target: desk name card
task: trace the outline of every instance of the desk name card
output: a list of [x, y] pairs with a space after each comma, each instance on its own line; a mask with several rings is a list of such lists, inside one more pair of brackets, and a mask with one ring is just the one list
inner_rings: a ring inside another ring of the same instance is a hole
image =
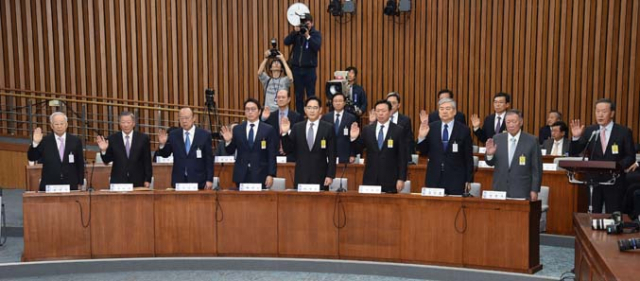
[[198, 184], [196, 183], [176, 183], [175, 188], [176, 191], [198, 191]]
[[379, 185], [360, 185], [359, 188], [359, 193], [368, 194], [381, 194], [381, 186]]
[[319, 192], [320, 190], [320, 185], [318, 184], [298, 184], [298, 192]]
[[506, 200], [506, 191], [496, 191], [484, 190], [482, 194], [482, 198], [485, 199]]
[[239, 190], [242, 191], [262, 191], [262, 184], [260, 183], [241, 183], [239, 187]]
[[443, 188], [432, 188], [424, 187], [423, 186], [421, 195], [424, 196], [440, 197], [444, 197], [445, 195], [445, 189]]
[[46, 193], [70, 193], [70, 185], [66, 184], [62, 184], [58, 185], [46, 185]]
[[235, 157], [233, 156], [215, 156], [214, 161], [216, 163], [235, 163]]
[[133, 191], [133, 184], [129, 183], [114, 183], [110, 184], [110, 191], [117, 192], [128, 192]]

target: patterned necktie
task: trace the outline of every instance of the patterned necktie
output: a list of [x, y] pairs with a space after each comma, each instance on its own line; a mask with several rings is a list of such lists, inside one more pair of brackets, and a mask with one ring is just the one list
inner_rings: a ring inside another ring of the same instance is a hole
[[499, 134], [500, 133], [501, 123], [501, 116], [500, 118], [498, 115], [497, 120], [494, 131], [495, 131], [495, 134]]
[[339, 131], [340, 121], [340, 114], [336, 114], [336, 119], [334, 123], [334, 127], [336, 135], [338, 135]]
[[607, 144], [606, 133], [606, 128], [603, 127], [600, 132], [601, 144], [603, 155], [606, 153]]
[[445, 124], [442, 137], [443, 148], [446, 152], [448, 144], [449, 140], [448, 125], [449, 124]]
[[185, 132], [186, 137], [185, 138], [185, 144], [186, 154], [188, 155], [190, 150], [191, 142], [189, 136], [189, 132]]
[[509, 167], [511, 166], [511, 162], [512, 162], [514, 156], [516, 145], [516, 138], [511, 137], [510, 140], [510, 144], [508, 150], [508, 159]]
[[64, 162], [64, 150], [65, 146], [64, 139], [61, 137], [58, 138], [60, 144], [59, 145], [59, 155], [61, 162]]
[[307, 132], [307, 143], [310, 151], [312, 150], [314, 142], [314, 133], [313, 129], [314, 123], [309, 122], [309, 128]]
[[128, 136], [125, 136], [126, 142], [125, 141], [125, 145], [127, 157], [128, 159], [130, 155], [130, 136], [126, 135]]
[[380, 128], [378, 135], [378, 148], [381, 150], [383, 146], [384, 138], [384, 125], [381, 125]]

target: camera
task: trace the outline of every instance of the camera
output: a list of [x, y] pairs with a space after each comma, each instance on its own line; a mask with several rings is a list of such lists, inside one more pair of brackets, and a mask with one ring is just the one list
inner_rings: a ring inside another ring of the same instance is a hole
[[622, 220], [622, 216], [620, 212], [614, 212], [613, 211], [612, 216], [613, 223], [609, 224], [606, 226], [606, 230], [608, 234], [618, 234], [623, 233], [624, 225], [623, 221]]
[[276, 38], [272, 38], [270, 42], [271, 45], [270, 54], [268, 57], [269, 58], [276, 58], [280, 53], [278, 49], [278, 45], [277, 40]]
[[618, 240], [619, 251], [623, 251], [634, 250], [640, 249], [640, 238], [630, 238], [628, 239], [624, 239]]
[[301, 35], [305, 35], [309, 31], [306, 24], [307, 24], [307, 22], [312, 20], [312, 19], [311, 15], [307, 13], [308, 14], [304, 14], [300, 15], [300, 22], [299, 29], [300, 27], [299, 34]]

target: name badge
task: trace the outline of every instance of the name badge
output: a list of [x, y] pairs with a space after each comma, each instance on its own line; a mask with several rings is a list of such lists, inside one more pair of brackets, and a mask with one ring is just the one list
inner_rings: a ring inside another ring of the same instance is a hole
[[133, 191], [133, 184], [129, 183], [112, 183], [114, 184], [110, 184], [110, 191], [117, 192], [128, 192]]
[[387, 147], [389, 148], [393, 148], [394, 145], [393, 140], [394, 139], [389, 139], [387, 142]]
[[482, 194], [482, 198], [485, 199], [491, 199], [502, 200], [506, 200], [506, 191], [496, 191], [484, 190]]
[[523, 155], [522, 154], [519, 158], [519, 165], [521, 166], [525, 166], [526, 164], [526, 157]]
[[343, 131], [343, 135], [345, 136], [349, 136], [349, 132], [348, 128], [345, 127]]
[[200, 148], [199, 147], [196, 151], [196, 157], [199, 159], [203, 158], [202, 157], [202, 152]]
[[261, 149], [265, 150], [267, 148], [267, 144], [266, 140], [262, 140], [261, 143]]
[[70, 193], [70, 185], [66, 184], [67, 185], [61, 184], [63, 185], [46, 185], [46, 190], [45, 188], [46, 193]]
[[617, 144], [615, 143], [611, 146], [612, 154], [616, 155], [619, 154], [619, 148]]
[[175, 188], [176, 191], [198, 191], [198, 184], [196, 183], [176, 183]]
[[454, 142], [452, 145], [452, 152], [454, 153], [458, 153], [458, 144]]
[[242, 191], [262, 191], [262, 184], [260, 183], [240, 183], [239, 190]]
[[443, 197], [445, 196], [445, 189], [443, 188], [431, 188], [423, 187], [422, 189], [421, 196]]
[[323, 139], [321, 141], [321, 149], [326, 149], [326, 141], [327, 140]]
[[298, 184], [298, 192], [319, 192], [320, 190], [320, 185], [318, 184]]
[[359, 193], [370, 194], [381, 194], [381, 186], [379, 185], [360, 185], [359, 188]]
[[215, 156], [214, 161], [216, 163], [234, 163], [235, 161], [235, 157], [233, 156]]
[[75, 163], [75, 158], [72, 152], [70, 152], [68, 156], [69, 163], [71, 164]]

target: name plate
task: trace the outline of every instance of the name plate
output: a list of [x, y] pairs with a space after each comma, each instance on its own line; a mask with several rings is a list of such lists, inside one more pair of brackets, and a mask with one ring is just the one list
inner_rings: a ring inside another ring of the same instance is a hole
[[158, 156], [156, 158], [156, 162], [159, 163], [173, 163], [173, 156], [170, 156], [166, 158]]
[[320, 185], [318, 184], [298, 184], [298, 192], [319, 192], [320, 190]]
[[486, 153], [486, 147], [479, 147], [478, 152], [478, 153], [482, 154]]
[[198, 191], [198, 184], [196, 183], [176, 183], [175, 188], [176, 191]]
[[239, 190], [242, 191], [262, 191], [262, 184], [260, 183], [241, 183], [239, 187]]
[[478, 167], [481, 168], [493, 168], [493, 167], [488, 165], [486, 162], [487, 161], [478, 161]]
[[114, 183], [110, 184], [110, 191], [119, 192], [128, 192], [133, 191], [133, 184], [129, 183]]
[[370, 194], [381, 194], [381, 186], [379, 185], [360, 185], [359, 188], [359, 193]]
[[70, 191], [70, 185], [66, 184], [61, 184], [59, 185], [46, 185], [46, 193], [69, 193]]
[[556, 171], [557, 169], [557, 164], [551, 163], [543, 163], [543, 170], [546, 171]]
[[216, 163], [235, 163], [235, 157], [233, 156], [215, 156], [214, 161]]
[[424, 196], [443, 197], [445, 196], [445, 189], [441, 188], [431, 188], [423, 187], [422, 190], [421, 195]]
[[491, 199], [502, 200], [506, 200], [506, 191], [493, 191], [485, 190], [484, 192], [483, 190], [482, 197], [484, 199]]
[[285, 156], [277, 156], [276, 159], [276, 163], [287, 163], [287, 157]]

